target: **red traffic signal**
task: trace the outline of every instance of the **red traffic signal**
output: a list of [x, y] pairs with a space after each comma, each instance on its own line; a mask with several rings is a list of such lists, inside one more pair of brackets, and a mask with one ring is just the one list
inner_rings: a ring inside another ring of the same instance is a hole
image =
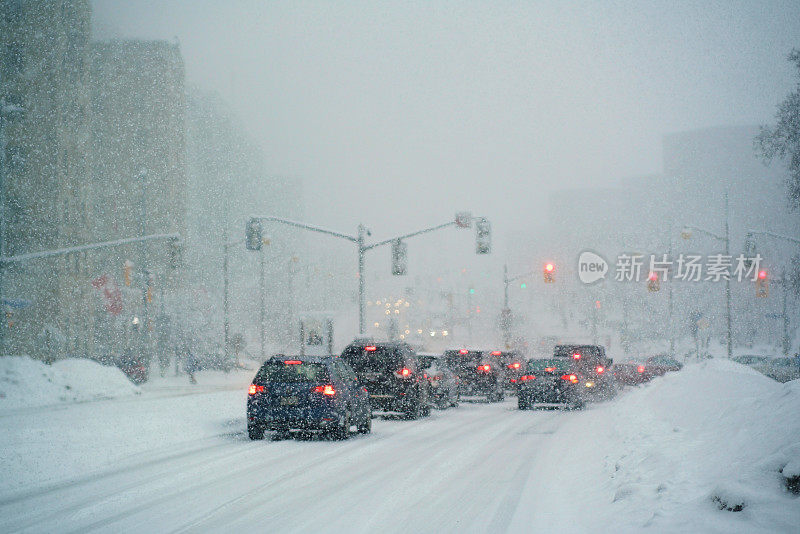
[[660, 282], [658, 274], [655, 272], [650, 272], [648, 279], [648, 291], [652, 292], [656, 292], [660, 290]]
[[544, 265], [543, 274], [543, 278], [545, 283], [555, 283], [555, 265], [549, 262]]
[[769, 294], [769, 281], [768, 274], [766, 270], [759, 270], [756, 281], [756, 298], [767, 298]]

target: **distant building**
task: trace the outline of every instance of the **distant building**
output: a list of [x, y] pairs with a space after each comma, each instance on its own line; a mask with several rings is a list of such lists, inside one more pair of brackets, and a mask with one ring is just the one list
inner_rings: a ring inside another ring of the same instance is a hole
[[[93, 196], [90, 231], [91, 241], [104, 241], [144, 235], [174, 233], [187, 234], [186, 104], [184, 63], [178, 45], [164, 41], [112, 40], [92, 43], [90, 52], [91, 126], [91, 169]], [[94, 350], [114, 356], [125, 350], [138, 350], [143, 337], [139, 329], [146, 328], [153, 333], [146, 338], [151, 350], [171, 350], [168, 328], [170, 311], [177, 302], [165, 302], [179, 287], [180, 279], [172, 274], [169, 243], [163, 241], [145, 245], [129, 245], [93, 255], [93, 278], [105, 277], [122, 290], [124, 300], [122, 313], [110, 314], [100, 298], [92, 309], [95, 316], [93, 332]]]
[[[3, 150], [0, 173], [0, 241], [3, 255], [10, 256], [85, 243], [88, 237], [91, 188], [87, 158], [89, 144], [87, 116], [89, 97], [87, 82], [91, 9], [88, 0], [66, 0], [58, 2], [6, 0], [0, 3], [0, 63], [2, 70], [1, 98], [8, 110], [0, 115], [0, 135]], [[3, 322], [0, 326], [3, 340], [2, 351], [6, 354], [25, 353], [45, 358], [54, 353], [86, 352], [87, 340], [79, 334], [86, 326], [86, 315], [82, 313], [81, 304], [92, 294], [87, 279], [87, 255], [79, 254], [7, 266], [2, 275]]]

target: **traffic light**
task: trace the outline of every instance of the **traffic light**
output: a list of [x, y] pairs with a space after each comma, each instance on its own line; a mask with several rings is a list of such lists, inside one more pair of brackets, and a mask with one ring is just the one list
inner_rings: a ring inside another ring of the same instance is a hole
[[169, 246], [169, 252], [170, 268], [174, 270], [178, 269], [182, 263], [183, 248], [181, 243], [179, 239], [171, 239]]
[[130, 260], [126, 260], [123, 265], [123, 277], [124, 283], [126, 287], [130, 287], [132, 280], [132, 272], [133, 264]]
[[544, 265], [543, 271], [543, 275], [544, 283], [555, 283], [555, 264], [549, 262]]
[[407, 244], [400, 240], [396, 240], [392, 242], [392, 274], [397, 276], [407, 275]]
[[655, 272], [651, 272], [648, 277], [648, 291], [652, 292], [656, 292], [660, 290], [660, 280], [658, 274]]
[[261, 250], [263, 242], [262, 239], [262, 232], [263, 232], [261, 220], [257, 218], [250, 218], [246, 225], [246, 250], [258, 251]]
[[483, 217], [475, 218], [476, 230], [476, 254], [489, 254], [491, 251], [491, 226], [489, 221]]
[[767, 298], [769, 294], [769, 281], [768, 274], [766, 270], [759, 270], [756, 280], [756, 298]]

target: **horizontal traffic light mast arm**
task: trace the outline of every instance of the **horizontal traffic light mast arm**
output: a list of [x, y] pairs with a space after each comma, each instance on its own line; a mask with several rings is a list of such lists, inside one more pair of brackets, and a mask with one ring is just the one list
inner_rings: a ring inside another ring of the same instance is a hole
[[399, 236], [389, 239], [365, 246], [363, 250], [368, 250], [391, 243], [398, 240], [402, 240], [422, 234], [431, 232], [447, 227], [452, 226], [456, 226], [455, 220], [450, 222], [446, 223], [407, 234]]
[[348, 235], [323, 228], [294, 221], [271, 216], [264, 217], [254, 216], [252, 218], [264, 221], [278, 222], [279, 223], [300, 228], [341, 238], [353, 242], [358, 243], [358, 238]]
[[148, 241], [169, 240], [181, 240], [180, 233], [170, 233], [168, 234], [154, 234], [145, 236], [126, 238], [110, 241], [95, 243], [64, 248], [17, 255], [0, 257], [0, 264], [4, 264], [22, 262], [42, 258], [81, 252], [98, 249], [109, 248]]
[[517, 275], [513, 277], [507, 278], [507, 282], [512, 282], [535, 274], [539, 271], [535, 270], [534, 270], [521, 274]]
[[726, 238], [713, 233], [709, 231], [695, 226], [689, 225], [684, 225], [684, 227], [698, 232], [706, 235], [723, 242], [727, 239]]
[[782, 235], [767, 231], [755, 231], [749, 230], [746, 235], [761, 235], [771, 237], [777, 239], [786, 241], [797, 244], [800, 244], [800, 239], [798, 239]]

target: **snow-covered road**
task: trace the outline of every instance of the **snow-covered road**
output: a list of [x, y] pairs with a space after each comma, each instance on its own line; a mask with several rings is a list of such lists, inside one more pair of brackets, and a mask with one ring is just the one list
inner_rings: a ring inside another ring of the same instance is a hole
[[[76, 532], [99, 531], [148, 532], [223, 532], [251, 530], [270, 532], [526, 532], [639, 532], [790, 532], [800, 519], [800, 501], [781, 486], [781, 473], [800, 473], [800, 425], [794, 417], [800, 408], [800, 383], [779, 384], [729, 361], [697, 365], [622, 394], [617, 399], [579, 412], [519, 411], [513, 398], [498, 404], [468, 403], [417, 421], [375, 418], [372, 434], [336, 442], [317, 438], [251, 442], [245, 434], [244, 411], [248, 373], [190, 387], [177, 381], [144, 386], [140, 394], [115, 399], [0, 411], [0, 532]], [[743, 503], [743, 512], [719, 510], [717, 495], [730, 504]]]
[[459, 407], [416, 421], [376, 418], [371, 436], [358, 436], [342, 443], [323, 439], [250, 442], [244, 432], [245, 387], [225, 391], [216, 386], [206, 390], [185, 388], [147, 392], [138, 397], [0, 414], [0, 419], [10, 432], [4, 439], [3, 470], [11, 476], [4, 481], [0, 498], [0, 531], [54, 531], [121, 530], [125, 531], [222, 530], [267, 526], [280, 531], [326, 528], [330, 531], [374, 530], [421, 531], [457, 529], [503, 530], [514, 513], [520, 493], [542, 444], [571, 413], [517, 411], [513, 400], [493, 405], [464, 403]]

